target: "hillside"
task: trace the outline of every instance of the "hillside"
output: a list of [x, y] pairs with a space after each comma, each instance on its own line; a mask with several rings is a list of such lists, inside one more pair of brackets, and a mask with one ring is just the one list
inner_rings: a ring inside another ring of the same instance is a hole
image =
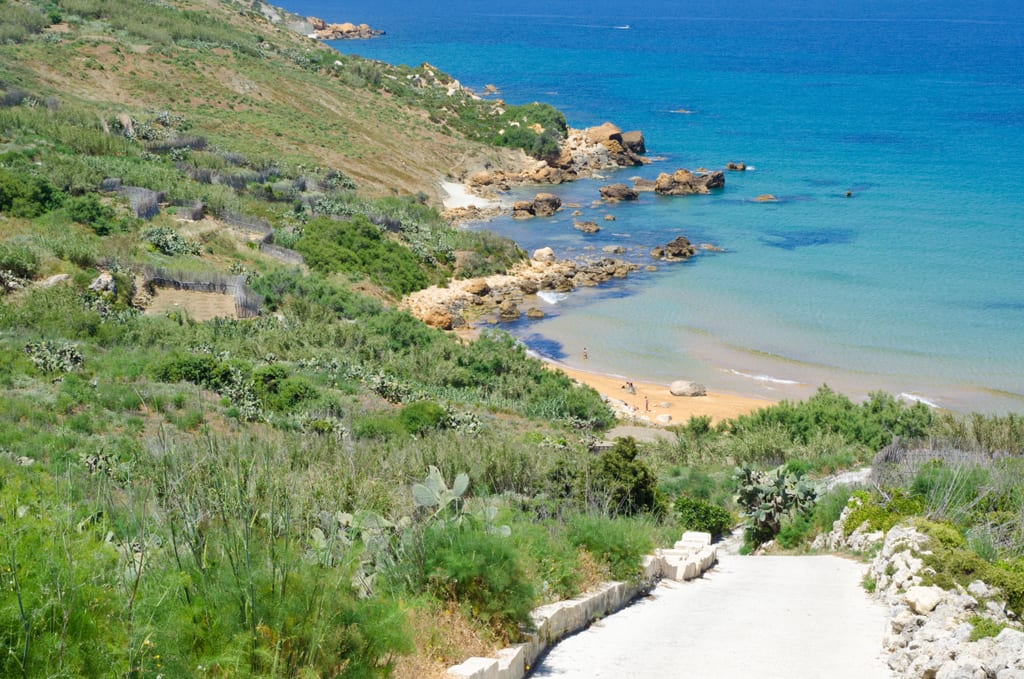
[[[505, 271], [524, 256], [511, 241], [451, 228], [432, 206], [431, 193], [443, 175], [491, 158], [548, 153], [564, 130], [564, 117], [546, 105], [508, 107], [477, 99], [431, 68], [401, 69], [343, 56], [270, 23], [249, 4], [120, 0], [0, 1], [0, 564], [0, 676], [439, 677], [447, 666], [523, 637], [533, 607], [567, 598], [605, 579], [638, 580], [640, 555], [690, 529], [726, 533], [745, 510], [751, 549], [775, 537], [792, 549], [828, 528], [850, 498], [848, 489], [817, 497], [809, 478], [866, 463], [895, 437], [919, 447], [891, 489], [857, 496], [867, 520], [885, 523], [940, 509], [956, 537], [991, 528], [967, 564], [1005, 586], [1019, 614], [1023, 532], [1019, 465], [1024, 433], [1021, 417], [956, 419], [879, 393], [859, 405], [825, 388], [804, 404], [785, 403], [712, 427], [710, 418], [694, 418], [658, 444], [602, 440], [616, 419], [596, 392], [543, 365], [504, 333], [485, 331], [473, 342], [430, 328], [397, 307], [403, 295], [453, 279]], [[965, 560], [967, 537], [947, 546]], [[507, 135], [508, 115], [527, 123]]]
[[[422, 87], [417, 97], [398, 97], [381, 87], [382, 79], [392, 85], [415, 73], [344, 56], [311, 39], [270, 23], [260, 13], [231, 2], [189, 0], [157, 5], [140, 0], [82, 1], [37, 4], [8, 0], [0, 31], [18, 40], [0, 50], [0, 79], [8, 89], [18, 88], [42, 100], [53, 97], [65, 104], [76, 104], [100, 120], [110, 121], [122, 114], [138, 116], [155, 110], [184, 115], [192, 131], [206, 137], [209, 143], [251, 156], [271, 157], [287, 163], [315, 163], [339, 169], [372, 195], [436, 193], [438, 179], [462, 167], [474, 167], [508, 156], [445, 125], [436, 112], [438, 97], [450, 98]], [[438, 89], [446, 93], [449, 77], [437, 74]], [[49, 12], [42, 21], [33, 21], [34, 6]], [[451, 99], [462, 102], [462, 93]]]

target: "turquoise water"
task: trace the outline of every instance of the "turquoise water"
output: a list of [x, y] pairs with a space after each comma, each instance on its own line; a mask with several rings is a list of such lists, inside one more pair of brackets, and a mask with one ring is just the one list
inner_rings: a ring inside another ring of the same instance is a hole
[[[678, 378], [698, 379], [719, 390], [776, 397], [803, 397], [824, 381], [856, 398], [878, 388], [960, 410], [1024, 411], [1024, 22], [1017, 2], [817, 2], [729, 2], [711, 7], [652, 0], [636, 11], [621, 3], [517, 2], [506, 7], [460, 0], [427, 14], [416, 2], [290, 1], [288, 9], [337, 21], [366, 22], [389, 33], [376, 41], [334, 43], [336, 49], [394, 63], [432, 63], [479, 91], [493, 82], [513, 104], [542, 99], [562, 109], [576, 128], [611, 120], [625, 129], [642, 129], [655, 164], [553, 189], [604, 228], [590, 237], [571, 229], [570, 209], [548, 220], [494, 221], [486, 227], [510, 236], [528, 250], [550, 244], [560, 256], [579, 255], [612, 243], [629, 247], [629, 257], [648, 264], [645, 252], [679, 234], [726, 249], [599, 289], [579, 291], [545, 308], [547, 319], [511, 325], [509, 329], [541, 354], [579, 367], [587, 345], [589, 369], [662, 382]], [[644, 193], [638, 203], [592, 208], [600, 184], [685, 167], [718, 167], [740, 159], [757, 169], [728, 175], [725, 191], [706, 197], [663, 198]], [[756, 203], [751, 199], [769, 192], [778, 203]]]

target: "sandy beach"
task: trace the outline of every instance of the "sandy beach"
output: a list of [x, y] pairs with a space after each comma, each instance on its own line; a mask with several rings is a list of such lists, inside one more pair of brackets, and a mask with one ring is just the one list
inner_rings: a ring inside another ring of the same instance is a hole
[[[635, 395], [624, 388], [625, 380], [621, 377], [605, 375], [571, 368], [558, 364], [550, 364], [576, 381], [588, 385], [607, 398], [625, 403], [625, 408], [616, 408], [616, 413], [627, 419], [632, 408], [633, 418], [656, 425], [684, 424], [693, 416], [710, 416], [715, 423], [773, 405], [774, 401], [759, 398], [711, 392], [699, 397], [677, 397], [670, 394], [668, 385], [633, 381]], [[667, 422], [659, 422], [657, 418], [662, 415], [668, 415], [672, 418]]]

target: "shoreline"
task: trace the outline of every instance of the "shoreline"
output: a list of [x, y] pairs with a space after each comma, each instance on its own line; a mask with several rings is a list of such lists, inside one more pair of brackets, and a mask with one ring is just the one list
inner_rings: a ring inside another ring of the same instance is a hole
[[[561, 371], [573, 380], [591, 387], [608, 400], [619, 419], [635, 421], [659, 427], [686, 424], [691, 417], [710, 416], [713, 424], [777, 404], [778, 401], [756, 397], [709, 391], [704, 396], [680, 397], [671, 395], [668, 384], [633, 381], [635, 394], [624, 389], [626, 378], [574, 368], [553, 361], [541, 359], [551, 368]], [[671, 418], [668, 422], [658, 421], [657, 417], [667, 415]]]

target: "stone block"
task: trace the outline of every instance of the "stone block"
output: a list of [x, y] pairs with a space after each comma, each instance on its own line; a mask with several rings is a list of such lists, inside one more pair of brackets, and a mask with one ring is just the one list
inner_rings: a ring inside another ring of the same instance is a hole
[[920, 615], [924, 615], [934, 610], [943, 599], [945, 594], [942, 588], [935, 586], [927, 587], [919, 586], [915, 586], [908, 589], [904, 597], [905, 601], [910, 607], [912, 611]]
[[457, 677], [463, 679], [499, 679], [499, 665], [497, 660], [491, 658], [471, 657], [459, 665], [448, 668], [447, 675], [450, 677]]
[[527, 648], [527, 644], [519, 644], [502, 649], [497, 652], [498, 668], [498, 679], [521, 679], [525, 675]]
[[703, 547], [711, 544], [711, 536], [708, 532], [686, 531], [682, 536], [681, 541], [689, 543], [696, 543]]

